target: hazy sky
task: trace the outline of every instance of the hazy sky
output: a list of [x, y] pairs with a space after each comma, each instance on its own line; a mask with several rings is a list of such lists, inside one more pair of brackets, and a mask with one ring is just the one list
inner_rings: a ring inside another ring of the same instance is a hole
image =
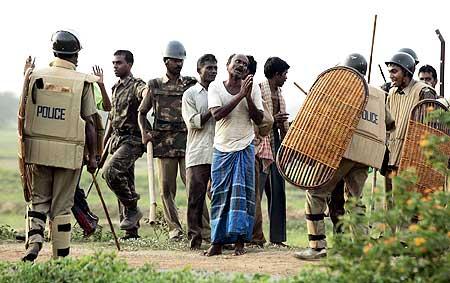
[[[46, 66], [52, 58], [50, 43], [51, 33], [62, 28], [69, 28], [77, 31], [83, 46], [79, 59], [79, 71], [90, 72], [92, 64], [99, 64], [104, 68], [106, 85], [108, 90], [116, 80], [112, 71], [112, 55], [116, 49], [130, 49], [136, 58], [132, 73], [146, 81], [163, 74], [165, 70], [162, 60], [162, 49], [169, 40], [180, 40], [188, 50], [182, 74], [196, 76], [196, 59], [205, 53], [214, 53], [218, 59], [219, 69], [218, 79], [226, 79], [225, 61], [231, 53], [253, 54], [258, 62], [257, 82], [264, 80], [263, 65], [268, 56], [278, 56], [284, 59], [291, 65], [284, 91], [292, 118], [305, 97], [292, 85], [294, 80], [308, 90], [320, 72], [340, 62], [348, 53], [357, 52], [369, 58], [374, 13], [378, 15], [377, 29], [372, 70], [372, 83], [379, 85], [382, 81], [377, 64], [381, 64], [388, 77], [384, 63], [394, 52], [403, 47], [414, 48], [422, 64], [427, 63], [436, 67], [439, 73], [440, 44], [434, 29], [439, 28], [450, 46], [450, 21], [448, 11], [440, 6], [446, 1], [318, 1], [237, 1], [233, 0], [223, 1], [84, 1], [29, 1], [15, 0], [2, 3], [2, 14], [0, 18], [1, 49], [3, 57], [0, 73], [0, 91], [11, 91], [19, 94], [22, 83], [23, 62], [28, 54], [36, 56], [37, 67]], [[447, 63], [447, 97], [450, 97], [450, 69]]]

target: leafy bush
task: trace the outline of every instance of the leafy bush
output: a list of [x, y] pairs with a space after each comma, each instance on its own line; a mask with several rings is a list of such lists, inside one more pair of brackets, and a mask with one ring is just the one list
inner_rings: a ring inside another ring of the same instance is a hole
[[[388, 211], [376, 211], [368, 215], [362, 215], [348, 214], [343, 217], [343, 224], [346, 230], [352, 232], [335, 236], [334, 250], [326, 264], [326, 273], [334, 278], [334, 282], [450, 282], [450, 209], [448, 205], [450, 198], [448, 192], [440, 191], [431, 192], [437, 188], [426, 189], [424, 194], [418, 193], [411, 189], [418, 178], [413, 170], [404, 172], [394, 178], [395, 188], [394, 192], [395, 206]], [[425, 137], [421, 145], [433, 167], [448, 175], [447, 165], [449, 160], [439, 150], [443, 143], [449, 142], [447, 137], [440, 138], [433, 136]], [[450, 127], [450, 113], [433, 113], [433, 118], [446, 122]], [[359, 227], [370, 224], [372, 228], [372, 234], [361, 233]], [[349, 210], [355, 207], [356, 203], [350, 203]], [[379, 237], [372, 237], [378, 231]], [[382, 194], [378, 193], [377, 198]]]
[[13, 228], [8, 225], [0, 224], [0, 240], [11, 240], [15, 238], [16, 232]]

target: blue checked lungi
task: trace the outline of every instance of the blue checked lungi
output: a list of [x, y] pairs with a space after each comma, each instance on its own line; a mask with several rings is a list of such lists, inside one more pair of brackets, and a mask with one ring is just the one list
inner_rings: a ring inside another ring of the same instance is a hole
[[211, 242], [214, 244], [225, 244], [236, 243], [238, 238], [246, 242], [251, 241], [253, 231], [255, 211], [255, 190], [254, 186], [255, 170], [254, 171], [255, 161], [254, 146], [251, 144], [242, 150], [234, 152], [221, 152], [214, 148], [212, 164], [212, 179], [211, 190], [212, 194], [211, 203]]

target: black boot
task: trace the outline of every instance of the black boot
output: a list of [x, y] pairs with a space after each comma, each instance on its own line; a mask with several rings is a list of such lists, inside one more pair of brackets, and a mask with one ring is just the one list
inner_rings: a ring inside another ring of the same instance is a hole
[[27, 261], [34, 262], [34, 261], [38, 256], [40, 249], [41, 251], [42, 244], [40, 243], [31, 243], [27, 245], [27, 249], [23, 257], [22, 256], [22, 261], [26, 262]]

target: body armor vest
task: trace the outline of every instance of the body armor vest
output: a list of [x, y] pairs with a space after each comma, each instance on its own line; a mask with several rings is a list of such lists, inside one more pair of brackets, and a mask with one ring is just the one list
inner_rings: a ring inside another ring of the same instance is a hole
[[385, 150], [386, 132], [385, 117], [386, 113], [385, 106], [385, 93], [378, 89], [369, 85], [369, 98], [367, 104], [360, 120], [356, 128], [351, 142], [344, 155], [344, 158], [360, 163], [379, 169], [381, 167]]
[[390, 152], [389, 161], [388, 165], [399, 166], [400, 160], [400, 156], [411, 112], [413, 108], [420, 100], [420, 91], [424, 88], [429, 86], [419, 81], [414, 81], [408, 93], [400, 94], [397, 92], [398, 88], [396, 87], [391, 88], [388, 97], [388, 107], [395, 122], [396, 126], [395, 130], [389, 134], [388, 144], [388, 148]]
[[26, 153], [25, 163], [35, 164], [72, 169], [81, 168], [82, 163], [85, 139], [85, 122], [80, 117], [82, 95], [85, 82], [93, 83], [97, 78], [90, 75], [80, 73], [69, 69], [57, 67], [50, 67], [45, 69], [37, 70], [31, 75], [28, 90], [26, 108], [26, 119], [24, 129], [24, 138]]
[[188, 130], [182, 116], [182, 96], [185, 91], [197, 82], [195, 78], [187, 77], [182, 77], [183, 84], [179, 85], [175, 85], [163, 84], [161, 79], [154, 79], [149, 81], [148, 85], [151, 90], [153, 107], [154, 109], [154, 121], [153, 130], [156, 131], [185, 132]]

